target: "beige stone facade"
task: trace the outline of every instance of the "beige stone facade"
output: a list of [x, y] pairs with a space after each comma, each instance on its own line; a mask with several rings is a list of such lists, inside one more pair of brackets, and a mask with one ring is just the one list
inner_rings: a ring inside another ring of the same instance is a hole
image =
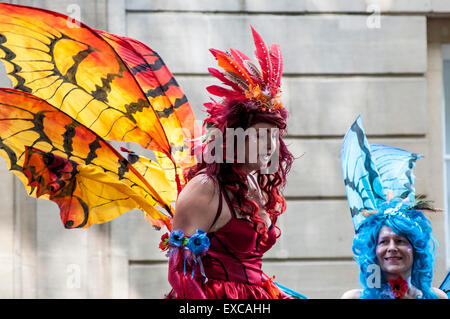
[[[437, 207], [446, 207], [444, 156], [444, 142], [445, 138], [442, 69], [442, 44], [450, 42], [450, 2], [427, 0], [320, 0], [224, 0], [220, 1], [198, 0], [108, 0], [95, 1], [73, 0], [43, 1], [8, 1], [45, 8], [78, 17], [92, 27], [135, 38], [147, 44], [160, 54], [184, 90], [199, 119], [203, 119], [202, 104], [209, 100], [204, 87], [216, 83], [207, 73], [207, 68], [216, 64], [208, 48], [225, 49], [236, 47], [250, 56], [254, 50], [249, 25], [253, 25], [268, 43], [280, 43], [284, 57], [283, 99], [290, 112], [288, 141], [291, 150], [298, 158], [290, 174], [285, 192], [288, 210], [278, 221], [283, 233], [277, 243], [264, 259], [263, 268], [267, 274], [276, 276], [277, 281], [312, 298], [339, 298], [344, 291], [358, 287], [358, 269], [352, 258], [351, 249], [353, 230], [340, 169], [340, 150], [344, 134], [357, 115], [361, 113], [369, 142], [396, 146], [425, 155], [416, 165], [416, 191], [435, 201]], [[107, 224], [93, 226], [86, 230], [65, 230], [60, 221], [57, 207], [53, 203], [28, 197], [21, 183], [10, 173], [3, 159], [0, 163], [0, 298], [161, 298], [168, 290], [166, 257], [157, 249], [161, 232], [154, 231], [141, 212], [130, 212]], [[434, 283], [439, 285], [450, 267], [448, 240], [450, 228], [446, 214], [429, 214], [439, 244]], [[10, 85], [2, 67], [0, 82], [2, 86]]]

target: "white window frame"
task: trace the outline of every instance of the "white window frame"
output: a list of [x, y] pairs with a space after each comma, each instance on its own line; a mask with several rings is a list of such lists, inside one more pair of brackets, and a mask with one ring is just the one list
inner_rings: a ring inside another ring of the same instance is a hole
[[[441, 60], [442, 66], [442, 114], [441, 123], [443, 128], [442, 132], [443, 136], [442, 142], [443, 152], [443, 159], [442, 166], [443, 164], [444, 186], [444, 193], [445, 199], [444, 203], [445, 215], [445, 230], [446, 252], [446, 266], [447, 270], [450, 270], [450, 220], [448, 211], [449, 207], [450, 196], [448, 193], [450, 185], [450, 181], [447, 181], [447, 161], [450, 162], [450, 150], [446, 150], [446, 144], [447, 139], [450, 139], [450, 129], [449, 132], [449, 137], [446, 136], [446, 104], [444, 76], [445, 69], [444, 68], [444, 61], [450, 61], [450, 44], [442, 44], [441, 50], [442, 62]], [[448, 108], [449, 113], [450, 111], [450, 97], [448, 97], [449, 103]]]

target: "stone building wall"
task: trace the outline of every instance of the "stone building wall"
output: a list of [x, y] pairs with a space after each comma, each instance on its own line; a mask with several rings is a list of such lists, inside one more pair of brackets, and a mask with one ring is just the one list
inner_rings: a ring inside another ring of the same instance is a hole
[[[435, 201], [437, 207], [445, 207], [446, 196], [444, 188], [442, 106], [442, 67], [441, 44], [448, 41], [445, 31], [450, 20], [450, 2], [418, 0], [390, 1], [235, 0], [218, 1], [196, 0], [146, 1], [142, 0], [78, 1], [13, 1], [17, 3], [41, 7], [67, 14], [79, 14], [82, 21], [93, 27], [141, 40], [160, 54], [184, 90], [198, 118], [203, 120], [202, 104], [208, 101], [205, 86], [216, 83], [207, 73], [207, 68], [216, 64], [208, 48], [224, 50], [234, 47], [251, 56], [254, 50], [249, 25], [253, 25], [267, 43], [280, 43], [284, 57], [283, 102], [290, 112], [288, 144], [297, 159], [289, 176], [286, 191], [287, 211], [278, 221], [283, 233], [274, 247], [265, 257], [262, 268], [269, 275], [275, 275], [277, 281], [312, 298], [338, 298], [346, 290], [358, 287], [358, 269], [352, 259], [351, 247], [353, 231], [340, 169], [340, 150], [344, 134], [357, 115], [361, 113], [369, 142], [396, 146], [425, 155], [416, 165], [416, 191]], [[1, 161], [0, 205], [4, 207], [0, 215], [0, 297], [29, 298], [161, 298], [168, 290], [166, 258], [157, 248], [161, 233], [153, 231], [140, 212], [130, 212], [107, 224], [94, 226], [86, 230], [64, 230], [60, 222], [56, 204], [27, 197], [22, 186]], [[434, 285], [440, 285], [449, 265], [446, 238], [449, 228], [444, 214], [430, 216], [439, 245]], [[4, 74], [0, 79], [2, 85], [9, 85]]]

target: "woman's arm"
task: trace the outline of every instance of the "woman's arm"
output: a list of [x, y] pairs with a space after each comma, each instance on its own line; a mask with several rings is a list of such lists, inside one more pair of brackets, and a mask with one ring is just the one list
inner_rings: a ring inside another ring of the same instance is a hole
[[219, 203], [219, 187], [212, 178], [208, 178], [205, 174], [200, 174], [189, 181], [180, 194], [176, 203], [173, 221], [173, 230], [182, 230], [186, 236], [192, 236], [199, 228], [207, 233], [215, 217]]
[[[219, 190], [214, 181], [204, 175], [199, 175], [191, 180], [185, 187], [179, 196], [176, 204], [174, 217], [172, 227], [172, 231], [181, 230], [188, 237], [194, 235], [198, 229], [208, 232], [214, 219], [217, 210]], [[175, 252], [170, 254], [168, 279], [176, 294], [179, 298], [198, 299], [204, 299], [206, 297], [201, 286], [201, 282], [194, 277], [192, 279], [192, 263], [187, 262], [186, 259], [189, 254], [185, 249], [179, 248], [175, 248]]]

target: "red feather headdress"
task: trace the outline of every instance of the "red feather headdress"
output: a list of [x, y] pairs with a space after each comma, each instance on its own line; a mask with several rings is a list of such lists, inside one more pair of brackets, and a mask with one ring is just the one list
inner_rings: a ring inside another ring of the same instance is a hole
[[[283, 64], [282, 55], [278, 44], [272, 44], [269, 50], [259, 34], [251, 26], [254, 42], [256, 47], [255, 54], [260, 66], [261, 72], [258, 68], [246, 55], [236, 49], [232, 49], [228, 52], [224, 52], [214, 49], [209, 49], [218, 62], [218, 64], [224, 71], [223, 73], [216, 69], [212, 68], [208, 69], [211, 74], [230, 88], [214, 85], [207, 87], [207, 91], [213, 95], [221, 97], [225, 100], [231, 100], [243, 102], [251, 105], [253, 110], [272, 112], [279, 110], [283, 107], [280, 99], [281, 92], [280, 87]], [[224, 103], [213, 102], [204, 104], [211, 116], [205, 121], [212, 124], [217, 122], [217, 117], [222, 113], [220, 109]]]

